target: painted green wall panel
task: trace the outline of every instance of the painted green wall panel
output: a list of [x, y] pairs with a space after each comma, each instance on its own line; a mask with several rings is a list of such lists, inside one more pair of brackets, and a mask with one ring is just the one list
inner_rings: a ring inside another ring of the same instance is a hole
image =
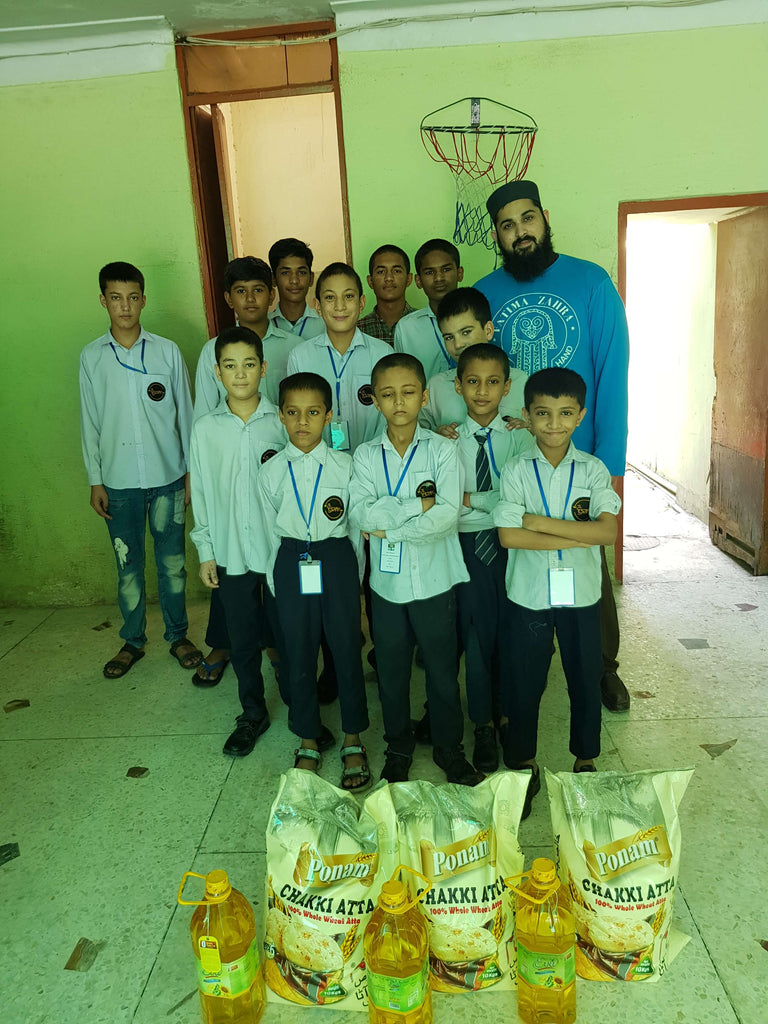
[[[531, 113], [540, 127], [528, 174], [540, 183], [544, 205], [550, 209], [556, 248], [602, 263], [615, 277], [618, 202], [767, 190], [768, 186], [768, 136], [759, 129], [768, 88], [768, 24], [718, 29], [373, 53], [341, 53], [341, 81], [353, 246], [358, 265], [384, 239], [399, 242], [411, 253], [428, 237], [453, 234], [456, 194], [449, 169], [428, 160], [417, 131], [424, 114], [466, 96], [486, 96]], [[462, 249], [468, 284], [493, 267], [493, 256], [480, 246]]]
[[98, 269], [112, 258], [137, 263], [147, 278], [147, 307], [143, 321], [148, 329], [177, 340], [192, 371], [206, 332], [179, 87], [172, 59], [164, 71], [126, 77], [11, 87], [0, 90], [4, 156], [0, 166], [3, 206], [1, 363], [4, 395], [0, 417], [0, 435], [4, 439], [1, 507], [2, 563], [0, 602], [24, 604], [80, 604], [115, 599], [114, 568], [106, 528], [88, 506], [89, 490], [80, 451], [77, 373], [80, 349], [107, 329], [108, 321], [98, 301]]

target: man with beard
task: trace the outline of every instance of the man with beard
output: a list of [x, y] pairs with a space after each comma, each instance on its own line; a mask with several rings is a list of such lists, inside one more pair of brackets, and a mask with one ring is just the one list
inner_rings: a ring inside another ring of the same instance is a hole
[[[554, 252], [548, 212], [542, 208], [537, 185], [531, 181], [512, 181], [493, 191], [486, 204], [493, 227], [492, 235], [502, 255], [504, 265], [475, 284], [489, 298], [495, 330], [494, 342], [506, 352], [512, 365], [529, 375], [548, 366], [566, 367], [579, 373], [587, 383], [588, 409], [573, 438], [576, 447], [604, 461], [614, 479], [625, 474], [627, 416], [628, 332], [624, 306], [606, 271], [594, 263]], [[628, 710], [630, 697], [618, 673], [619, 625], [604, 548], [601, 605], [603, 668], [601, 691], [603, 706], [612, 711]]]

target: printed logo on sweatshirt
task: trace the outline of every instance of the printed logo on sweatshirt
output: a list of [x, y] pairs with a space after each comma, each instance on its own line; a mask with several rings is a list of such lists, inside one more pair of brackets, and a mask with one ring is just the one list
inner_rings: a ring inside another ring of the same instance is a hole
[[329, 496], [323, 503], [322, 509], [324, 514], [329, 520], [334, 522], [338, 520], [343, 516], [345, 508], [343, 501], [340, 496]]
[[494, 316], [495, 334], [494, 340], [508, 355], [512, 366], [530, 375], [543, 368], [569, 366], [578, 347], [580, 339], [580, 324], [574, 309], [558, 295], [532, 291], [517, 296], [504, 302]]
[[365, 406], [371, 406], [373, 403], [373, 395], [372, 386], [369, 384], [365, 384], [359, 388], [357, 395], [359, 403]]
[[162, 401], [166, 394], [166, 388], [161, 382], [151, 382], [147, 388], [147, 396], [153, 401], [158, 402]]
[[261, 457], [261, 464], [265, 463], [275, 455], [278, 453], [275, 449], [269, 449], [264, 451]]
[[574, 520], [579, 521], [589, 521], [590, 497], [581, 497], [574, 500], [571, 507], [571, 512]]
[[423, 498], [435, 497], [437, 492], [435, 482], [431, 480], [426, 480], [419, 484], [416, 490], [416, 496]]

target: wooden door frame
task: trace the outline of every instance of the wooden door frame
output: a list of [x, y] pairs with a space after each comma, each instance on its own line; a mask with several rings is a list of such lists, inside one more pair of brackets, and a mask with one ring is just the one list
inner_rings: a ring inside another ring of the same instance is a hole
[[[210, 257], [209, 230], [203, 210], [201, 195], [202, 191], [199, 167], [197, 158], [198, 150], [192, 111], [194, 107], [220, 104], [238, 101], [288, 97], [324, 93], [333, 93], [336, 119], [344, 240], [347, 262], [352, 264], [352, 249], [339, 74], [338, 51], [335, 38], [328, 39], [331, 58], [331, 81], [274, 87], [239, 90], [226, 89], [204, 94], [190, 92], [183, 55], [185, 44], [176, 44], [176, 61], [180, 84], [197, 235], [198, 251], [202, 280], [206, 317], [210, 337], [219, 332], [215, 297], [221, 285]], [[291, 25], [209, 34], [206, 38], [233, 42], [273, 38], [278, 46], [282, 40], [293, 38], [306, 38], [308, 45], [335, 31], [334, 21], [318, 21]]]
[[[629, 215], [645, 213], [678, 212], [688, 210], [714, 210], [735, 207], [755, 207], [768, 206], [768, 192], [729, 194], [674, 199], [619, 202], [618, 207], [618, 262], [617, 269], [618, 291], [622, 300], [626, 305], [626, 241], [628, 219]], [[623, 581], [623, 511], [619, 525], [619, 537], [622, 543], [617, 543], [615, 550], [615, 572], [617, 580]]]

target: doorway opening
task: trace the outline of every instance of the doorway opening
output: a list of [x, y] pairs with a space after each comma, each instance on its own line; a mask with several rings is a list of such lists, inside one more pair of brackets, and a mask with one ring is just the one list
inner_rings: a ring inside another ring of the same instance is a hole
[[225, 266], [230, 259], [248, 254], [266, 259], [270, 245], [280, 237], [298, 237], [310, 244], [317, 268], [335, 260], [351, 261], [351, 251], [336, 43], [323, 37], [335, 27], [330, 21], [286, 28], [229, 33], [209, 37], [216, 45], [193, 44], [177, 46], [177, 63], [185, 108], [187, 139], [208, 330], [211, 336], [233, 323], [233, 314], [224, 301], [221, 282]]
[[766, 453], [768, 430], [768, 363], [764, 327], [768, 313], [768, 250], [768, 195], [761, 193], [652, 203], [628, 203], [620, 205], [620, 251], [620, 288], [627, 307], [630, 335], [628, 464], [668, 489], [681, 507], [708, 525], [712, 541], [758, 574], [768, 573], [768, 488], [766, 484]]

